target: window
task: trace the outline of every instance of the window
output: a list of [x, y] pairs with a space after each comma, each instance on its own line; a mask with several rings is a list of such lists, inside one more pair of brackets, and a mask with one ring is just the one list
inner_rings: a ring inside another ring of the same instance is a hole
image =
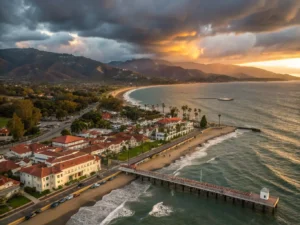
[[46, 180], [49, 180], [49, 177], [46, 177]]

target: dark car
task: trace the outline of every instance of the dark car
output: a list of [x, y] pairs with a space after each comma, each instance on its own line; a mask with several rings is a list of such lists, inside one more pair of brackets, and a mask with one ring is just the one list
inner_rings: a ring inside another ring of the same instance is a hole
[[80, 183], [76, 186], [79, 187], [83, 187], [85, 185], [82, 183]]
[[106, 183], [108, 181], [104, 180], [102, 181], [98, 184], [102, 185]]
[[53, 203], [52, 203], [50, 207], [52, 208], [56, 208], [60, 203], [59, 202], [55, 202]]
[[65, 198], [61, 198], [63, 199], [59, 200], [59, 203], [63, 203], [68, 200]]
[[28, 220], [33, 217], [36, 216], [36, 213], [32, 213], [30, 214], [26, 216], [25, 215], [25, 220]]
[[107, 180], [109, 181], [113, 180], [115, 177], [111, 177]]

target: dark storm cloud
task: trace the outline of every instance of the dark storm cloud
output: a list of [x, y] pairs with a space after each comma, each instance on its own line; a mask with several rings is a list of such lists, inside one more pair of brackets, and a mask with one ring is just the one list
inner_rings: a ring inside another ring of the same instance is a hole
[[[292, 26], [300, 25], [300, 0], [167, 0], [162, 1], [136, 0], [43, 0], [0, 0], [0, 43], [2, 47], [14, 42], [25, 41], [36, 41], [33, 46], [38, 46], [41, 42], [47, 46], [62, 45], [68, 45], [70, 37], [60, 35], [69, 32], [74, 33], [83, 38], [100, 38], [99, 44], [108, 42], [103, 39], [116, 41], [127, 45], [119, 47], [118, 52], [125, 51], [127, 56], [145, 53], [150, 54], [164, 55], [169, 53], [160, 51], [161, 43], [166, 41], [170, 44], [181, 42], [189, 42], [207, 37], [211, 37], [231, 33], [241, 34], [251, 32], [258, 35], [256, 44], [250, 46], [269, 47], [263, 35], [270, 38], [273, 32], [276, 42], [285, 43], [290, 39], [289, 35], [278, 35], [277, 32]], [[246, 55], [245, 45], [239, 43], [247, 43], [246, 39], [238, 39], [238, 44], [230, 49], [223, 48], [227, 51], [215, 53], [219, 55], [228, 55], [238, 52]], [[41, 27], [45, 30], [55, 33], [51, 38], [40, 32]], [[98, 42], [93, 40], [93, 46], [100, 48]], [[208, 40], [205, 46], [211, 46]], [[230, 37], [231, 41], [235, 42], [234, 38]]]

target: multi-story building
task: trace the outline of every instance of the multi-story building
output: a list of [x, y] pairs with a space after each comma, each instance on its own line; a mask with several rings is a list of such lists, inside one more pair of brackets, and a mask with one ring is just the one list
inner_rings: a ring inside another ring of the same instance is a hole
[[41, 192], [48, 189], [52, 189], [57, 188], [66, 184], [66, 183], [79, 178], [83, 176], [89, 175], [93, 172], [97, 172], [101, 169], [100, 158], [83, 152], [77, 151], [72, 151], [72, 154], [70, 154], [46, 160], [45, 163], [40, 163], [20, 170], [20, 181], [26, 186], [36, 188], [37, 191]]
[[18, 194], [20, 191], [20, 182], [17, 181], [10, 178], [8, 178], [4, 176], [0, 176], [0, 198], [5, 198], [6, 200], [10, 198], [16, 194]]
[[165, 118], [158, 121], [157, 122], [158, 128], [156, 128], [156, 130], [153, 134], [153, 138], [157, 140], [170, 140], [176, 137], [184, 135], [190, 132], [194, 129], [193, 123], [189, 121], [184, 121], [179, 118]]

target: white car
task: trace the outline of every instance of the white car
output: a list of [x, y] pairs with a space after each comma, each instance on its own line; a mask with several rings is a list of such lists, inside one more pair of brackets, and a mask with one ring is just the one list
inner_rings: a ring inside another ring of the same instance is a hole
[[66, 199], [67, 200], [69, 200], [73, 198], [73, 194], [71, 194], [67, 196]]

